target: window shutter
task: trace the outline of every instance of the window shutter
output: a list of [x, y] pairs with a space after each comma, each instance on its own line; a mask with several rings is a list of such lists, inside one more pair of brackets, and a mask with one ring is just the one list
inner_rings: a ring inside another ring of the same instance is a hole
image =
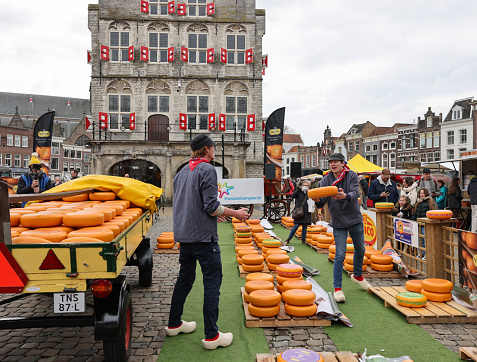
[[262, 54], [262, 68], [268, 68], [268, 54], [264, 54], [263, 56]]
[[127, 49], [129, 49], [128, 59], [129, 61], [133, 61], [134, 59], [134, 46], [131, 46]]
[[250, 49], [246, 50], [246, 64], [249, 64], [253, 62], [253, 49]]
[[262, 75], [265, 75], [265, 68], [262, 68]]
[[149, 58], [148, 57], [149, 53], [148, 55], [148, 47], [141, 46], [141, 60], [147, 62], [148, 62]]
[[208, 115], [208, 129], [209, 131], [213, 131], [216, 130], [216, 117], [215, 113], [212, 113]]
[[207, 15], [214, 15], [215, 13], [215, 3], [211, 3], [207, 4]]
[[107, 129], [108, 127], [108, 114], [103, 112], [99, 112], [99, 121], [100, 129]]
[[174, 47], [170, 47], [169, 49], [168, 47], [168, 62], [173, 62], [174, 60]]
[[109, 47], [104, 45], [101, 45], [100, 49], [101, 53], [101, 60], [104, 60], [109, 61]]
[[141, 1], [141, 12], [145, 13], [149, 13], [149, 2], [142, 0]]
[[171, 1], [169, 2], [168, 3], [168, 13], [170, 14], [174, 14], [175, 12], [175, 1]]
[[226, 49], [222, 48], [221, 49], [221, 62], [223, 63], [227, 63], [227, 53]]
[[209, 48], [211, 49], [207, 49], [207, 63], [214, 63], [214, 48]]
[[225, 114], [219, 114], [219, 130], [221, 131], [225, 131], [226, 129], [226, 118]]
[[255, 114], [251, 115], [248, 115], [247, 118], [247, 131], [255, 131], [255, 123], [256, 125], [255, 118]]
[[187, 9], [187, 8], [186, 4], [178, 4], [177, 7], [178, 11], [178, 15], [186, 15]]
[[92, 64], [92, 58], [91, 51], [89, 50], [87, 50], [87, 64]]
[[188, 48], [183, 46], [181, 48], [181, 60], [185, 62], [188, 62]]
[[182, 113], [179, 114], [179, 119], [180, 129], [183, 130], [187, 130], [187, 115]]
[[131, 130], [135, 130], [135, 121], [136, 121], [135, 117], [135, 113], [130, 113], [130, 118], [129, 129]]

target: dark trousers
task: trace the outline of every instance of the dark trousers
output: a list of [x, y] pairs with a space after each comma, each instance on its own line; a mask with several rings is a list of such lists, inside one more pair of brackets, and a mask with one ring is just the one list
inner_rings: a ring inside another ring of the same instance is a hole
[[218, 333], [218, 328], [217, 323], [219, 311], [219, 303], [220, 289], [222, 278], [222, 267], [220, 253], [220, 249], [217, 242], [208, 242], [204, 243], [181, 243], [180, 248], [180, 258], [179, 256], [180, 268], [179, 275], [173, 292], [168, 327], [178, 327], [181, 323], [181, 317], [183, 313], [183, 307], [187, 297], [194, 283], [196, 275], [196, 261], [199, 262], [203, 276], [204, 294], [203, 312], [204, 324], [204, 330], [206, 339], [211, 339], [216, 337]]

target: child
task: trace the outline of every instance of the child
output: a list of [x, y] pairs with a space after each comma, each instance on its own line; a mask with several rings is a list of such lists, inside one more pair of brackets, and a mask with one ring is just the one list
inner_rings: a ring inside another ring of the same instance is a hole
[[395, 206], [395, 208], [392, 215], [397, 217], [406, 219], [410, 219], [411, 217], [412, 206], [408, 197], [406, 196], [400, 196], [398, 203]]
[[419, 198], [414, 208], [413, 213], [411, 217], [412, 220], [417, 220], [417, 218], [421, 218], [426, 217], [426, 212], [430, 210], [436, 210], [437, 208], [436, 202], [434, 200], [430, 195], [430, 191], [426, 188], [421, 188], [419, 192]]

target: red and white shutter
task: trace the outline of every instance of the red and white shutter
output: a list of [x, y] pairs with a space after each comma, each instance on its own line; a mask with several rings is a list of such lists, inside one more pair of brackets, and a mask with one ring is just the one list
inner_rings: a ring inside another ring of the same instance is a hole
[[141, 60], [147, 62], [148, 62], [149, 58], [148, 57], [149, 53], [148, 48], [149, 47], [141, 46]]
[[99, 112], [99, 123], [100, 129], [107, 129], [108, 127], [108, 114], [103, 112]]
[[246, 50], [246, 64], [254, 63], [253, 62], [253, 49], [250, 49]]
[[265, 68], [262, 68], [262, 75], [265, 75]]
[[141, 12], [145, 13], [149, 13], [149, 2], [142, 0], [141, 1]]
[[87, 64], [92, 64], [92, 52], [89, 50], [87, 50]]
[[170, 47], [169, 49], [168, 47], [168, 62], [173, 62], [174, 60], [174, 47]]
[[213, 113], [208, 115], [208, 129], [209, 131], [213, 131], [216, 130], [216, 117], [215, 113]]
[[255, 118], [255, 114], [252, 114], [247, 116], [247, 131], [255, 131], [256, 125]]
[[221, 62], [223, 63], [227, 63], [227, 53], [226, 49], [222, 48], [221, 49]]
[[168, 4], [168, 13], [170, 14], [174, 14], [176, 10], [175, 9], [175, 1], [169, 1]]
[[181, 48], [181, 60], [185, 62], [188, 62], [188, 48], [183, 46]]
[[207, 63], [214, 63], [214, 48], [209, 48], [211, 49], [207, 49]]
[[207, 15], [214, 15], [215, 13], [215, 3], [211, 3], [207, 4]]
[[129, 49], [128, 58], [129, 61], [133, 61], [134, 59], [134, 46], [130, 46], [128, 49]]
[[226, 118], [225, 114], [219, 114], [219, 130], [221, 131], [225, 131], [226, 129]]
[[187, 128], [187, 115], [182, 113], [180, 113], [179, 116], [179, 125], [181, 130], [186, 130]]
[[262, 68], [268, 68], [268, 54], [264, 54], [263, 56], [262, 54]]
[[109, 61], [109, 47], [104, 45], [101, 45], [100, 48], [101, 56], [101, 60], [104, 60]]
[[186, 4], [178, 4], [177, 7], [178, 11], [178, 15], [186, 15], [187, 11], [187, 7]]
[[131, 130], [135, 130], [135, 121], [136, 123], [135, 113], [130, 113], [129, 128]]

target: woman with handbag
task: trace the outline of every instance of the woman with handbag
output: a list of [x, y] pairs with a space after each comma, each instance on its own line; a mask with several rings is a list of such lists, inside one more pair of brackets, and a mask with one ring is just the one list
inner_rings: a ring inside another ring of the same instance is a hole
[[291, 196], [295, 201], [295, 208], [291, 215], [294, 219], [294, 224], [287, 239], [286, 239], [284, 243], [286, 246], [295, 234], [300, 225], [302, 226], [302, 234], [301, 232], [302, 243], [306, 243], [307, 226], [311, 224], [311, 214], [308, 208], [308, 199], [309, 199], [307, 194], [310, 184], [308, 180], [304, 180], [297, 185], [297, 187]]

